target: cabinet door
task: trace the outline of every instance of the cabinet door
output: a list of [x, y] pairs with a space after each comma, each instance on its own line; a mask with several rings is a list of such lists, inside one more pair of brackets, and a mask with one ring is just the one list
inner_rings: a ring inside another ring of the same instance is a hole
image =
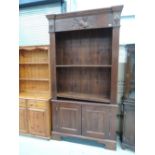
[[96, 104], [92, 105], [82, 105], [82, 135], [97, 138], [102, 138], [107, 139], [105, 138], [111, 139], [115, 139], [116, 137], [116, 115], [116, 111], [115, 107], [114, 109], [107, 106], [100, 105]]
[[54, 130], [58, 130], [57, 131], [66, 133], [73, 134], [81, 135], [81, 106], [80, 104], [64, 103], [54, 103], [53, 106], [54, 114], [53, 118], [54, 116]]
[[29, 130], [30, 134], [32, 134], [42, 136], [47, 136], [46, 133], [46, 110], [42, 109], [34, 109], [28, 108], [28, 114]]
[[123, 142], [129, 145], [130, 145], [134, 146], [135, 144], [135, 112], [134, 105], [124, 105], [124, 114], [123, 129]]
[[19, 110], [19, 129], [20, 133], [27, 133], [28, 132], [27, 119], [27, 109], [23, 107], [20, 107]]

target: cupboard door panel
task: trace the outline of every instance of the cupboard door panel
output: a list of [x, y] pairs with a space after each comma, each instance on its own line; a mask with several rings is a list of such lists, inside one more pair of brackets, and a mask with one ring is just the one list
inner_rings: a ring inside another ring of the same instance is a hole
[[109, 132], [109, 124], [108, 109], [101, 106], [91, 105], [82, 105], [82, 135], [97, 138], [108, 138]]
[[61, 132], [72, 134], [82, 135], [81, 134], [81, 105], [77, 104], [65, 103], [59, 103], [59, 106], [54, 109], [57, 111], [58, 123], [57, 121], [58, 129]]
[[19, 129], [20, 133], [27, 133], [28, 131], [27, 118], [27, 112], [26, 108], [24, 108], [20, 107], [19, 112]]
[[28, 109], [28, 114], [29, 126], [29, 130], [30, 134], [38, 135], [42, 136], [46, 136], [46, 122], [45, 124], [46, 120], [46, 111], [41, 109]]

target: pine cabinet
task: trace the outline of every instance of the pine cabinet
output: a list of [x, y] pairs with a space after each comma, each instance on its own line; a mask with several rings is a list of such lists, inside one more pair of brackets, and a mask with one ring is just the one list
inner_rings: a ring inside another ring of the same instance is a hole
[[20, 105], [20, 110], [19, 108], [20, 113], [19, 118], [20, 122], [19, 120], [20, 133], [28, 134], [30, 135], [39, 136], [47, 138], [50, 138], [51, 132], [51, 120], [50, 105], [49, 101], [44, 101], [29, 99], [19, 99], [22, 100], [20, 101], [25, 103], [25, 107], [24, 107]]
[[19, 131], [22, 133], [28, 133], [28, 128], [27, 115], [27, 109], [24, 107], [20, 107], [19, 110]]
[[29, 131], [30, 133], [35, 135], [46, 136], [46, 123], [45, 125], [46, 119], [46, 112], [45, 110], [37, 109], [28, 109], [28, 113], [29, 127]]
[[116, 119], [118, 105], [117, 104], [117, 87], [118, 65], [119, 39], [120, 16], [123, 6], [114, 6], [114, 7], [70, 13], [51, 15], [47, 15], [49, 22], [51, 60], [52, 84], [52, 98], [51, 102], [53, 110], [52, 113], [53, 121], [52, 126], [53, 124], [52, 136], [55, 137], [68, 136], [92, 140], [103, 143], [107, 149], [116, 149]]
[[20, 99], [19, 102], [19, 129], [20, 133], [28, 133], [28, 129], [27, 114], [26, 101], [22, 99]]
[[19, 101], [19, 108], [20, 106], [19, 113], [20, 111], [19, 118], [19, 123], [20, 133], [46, 138], [50, 138], [51, 134], [51, 109], [50, 105], [51, 91], [51, 86], [50, 88], [51, 80], [50, 63], [48, 46], [30, 46], [26, 47], [20, 47], [19, 52], [19, 91], [20, 89], [19, 96], [20, 100]]

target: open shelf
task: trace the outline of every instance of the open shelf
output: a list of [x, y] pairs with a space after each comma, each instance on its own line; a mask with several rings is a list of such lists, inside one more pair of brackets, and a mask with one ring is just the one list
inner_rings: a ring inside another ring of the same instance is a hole
[[109, 68], [112, 66], [110, 65], [56, 65], [57, 68], [66, 68], [64, 67], [69, 68], [69, 67], [73, 68], [77, 68], [75, 67], [79, 68], [81, 67], [88, 68], [86, 67], [94, 68], [92, 67], [96, 68], [99, 67], [103, 68], [107, 68], [105, 67]]
[[43, 81], [29, 80], [20, 80], [20, 84], [19, 82], [20, 86], [20, 92], [36, 92], [34, 91], [39, 92], [46, 92], [47, 90], [47, 93], [50, 89], [49, 86], [49, 82], [47, 81]]
[[105, 65], [111, 65], [112, 63], [112, 36], [112, 31], [109, 27], [109, 29], [97, 29], [76, 31], [64, 32], [56, 33], [56, 43], [57, 41], [56, 50], [56, 65], [61, 67], [63, 65], [67, 65], [68, 68], [71, 64], [76, 66], [73, 67], [78, 67], [80, 66], [76, 64], [84, 65], [85, 67], [89, 64], [91, 68], [94, 64], [95, 67]]
[[[64, 97], [78, 99], [84, 100], [88, 99], [89, 100], [101, 102], [105, 102], [107, 100], [106, 99], [110, 98], [110, 94], [111, 86], [110, 88], [111, 72], [111, 68], [94, 68], [96, 67], [90, 68], [91, 67], [85, 68], [69, 68], [65, 67], [67, 68], [61, 68], [57, 69], [57, 92], [59, 97]], [[74, 92], [72, 96], [71, 94], [73, 93], [65, 93], [67, 92]], [[66, 92], [62, 94], [61, 92]], [[98, 95], [98, 99], [97, 97]]]
[[19, 60], [20, 64], [46, 64], [44, 63], [48, 64], [49, 60], [48, 59], [48, 49], [44, 50], [46, 49], [35, 48], [37, 49], [25, 50], [27, 49], [20, 49], [19, 56]]
[[48, 65], [48, 63], [46, 62], [28, 62], [24, 63], [18, 63], [21, 65]]
[[62, 93], [57, 93], [57, 97], [65, 98], [72, 99], [84, 100], [88, 101], [92, 101], [101, 102], [110, 103], [110, 99], [107, 98], [101, 95], [97, 95], [87, 94], [80, 93], [68, 92], [60, 92]]
[[19, 75], [20, 79], [49, 79], [49, 66], [47, 65], [38, 65], [34, 64], [36, 65], [20, 65], [20, 73]]

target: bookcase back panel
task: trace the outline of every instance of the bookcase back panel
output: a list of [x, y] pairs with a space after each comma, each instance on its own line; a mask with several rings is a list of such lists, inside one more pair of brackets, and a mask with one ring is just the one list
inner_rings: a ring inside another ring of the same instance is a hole
[[20, 78], [25, 78], [40, 79], [49, 79], [49, 74], [48, 65], [44, 64], [46, 65], [20, 65]]
[[21, 51], [20, 49], [20, 53], [19, 57], [20, 55], [19, 59], [20, 63], [48, 63], [48, 50], [41, 49], [27, 50], [22, 49]]
[[59, 65], [74, 65], [78, 64], [85, 65], [111, 65], [111, 55], [112, 51], [111, 47], [112, 43], [112, 29], [108, 28], [104, 29], [84, 30], [78, 31], [74, 31], [66, 32], [56, 33], [56, 43], [57, 41], [56, 50], [56, 64]]
[[58, 94], [64, 93], [64, 97], [68, 92], [68, 95], [74, 94], [72, 95], [75, 96], [77, 95], [79, 99], [84, 99], [84, 95], [87, 98], [94, 96], [94, 98], [105, 98], [109, 99], [110, 97], [110, 86], [111, 68], [68, 68], [58, 68], [57, 71], [57, 84]]
[[49, 83], [45, 81], [20, 81], [20, 92], [31, 92], [35, 91], [36, 92], [40, 92], [49, 91]]

